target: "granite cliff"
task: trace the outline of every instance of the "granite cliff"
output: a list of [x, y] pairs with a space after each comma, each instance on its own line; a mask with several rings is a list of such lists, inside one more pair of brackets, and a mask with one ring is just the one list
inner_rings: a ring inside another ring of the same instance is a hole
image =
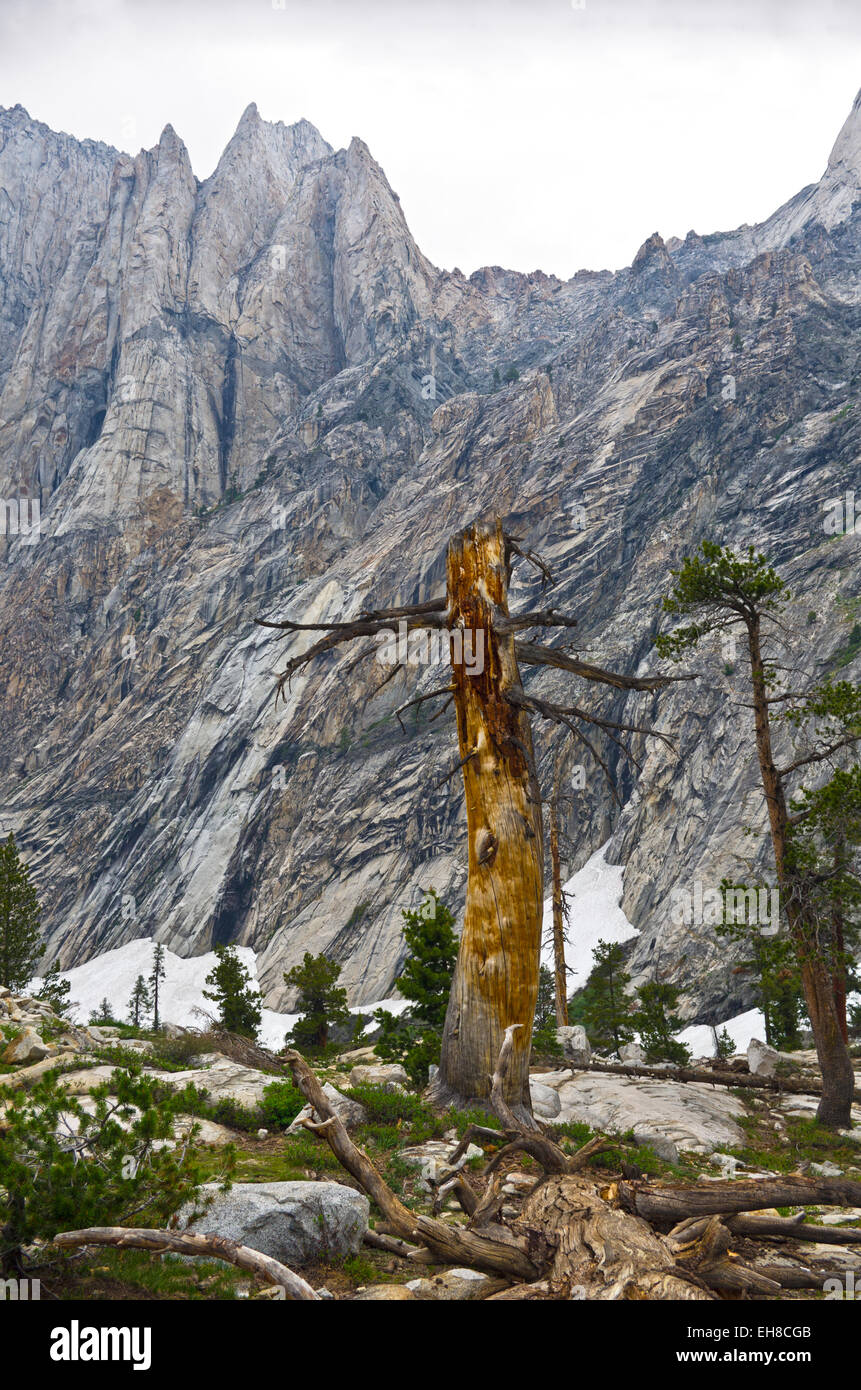
[[[572, 645], [589, 659], [633, 673], [656, 667], [651, 644], [670, 567], [705, 535], [767, 550], [795, 591], [793, 654], [811, 671], [858, 670], [859, 537], [824, 532], [824, 503], [856, 487], [861, 446], [861, 107], [858, 98], [819, 183], [801, 191], [764, 223], [724, 233], [647, 240], [629, 268], [557, 278], [487, 267], [470, 276], [435, 269], [415, 246], [395, 191], [360, 139], [335, 152], [308, 122], [270, 124], [249, 106], [212, 177], [199, 183], [174, 129], [136, 156], [51, 131], [20, 109], [0, 110], [0, 496], [8, 503], [0, 551], [0, 827], [18, 834], [42, 893], [51, 952], [67, 967], [150, 932], [184, 956], [230, 940], [256, 948], [271, 1007], [289, 1005], [280, 977], [307, 949], [335, 954], [355, 1004], [387, 993], [401, 960], [400, 911], [431, 884], [455, 906], [463, 897], [465, 822], [458, 779], [442, 780], [455, 755], [451, 717], [410, 716], [403, 733], [393, 711], [413, 694], [439, 684], [439, 670], [403, 667], [392, 677], [353, 651], [315, 663], [274, 706], [274, 675], [294, 645], [254, 625], [255, 616], [322, 622], [441, 593], [448, 534], [493, 508], [554, 571], [553, 605], [578, 614]], [[676, 755], [653, 739], [637, 748], [640, 771], [608, 747], [621, 809], [593, 764], [563, 809], [570, 871], [610, 838], [609, 861], [626, 864], [624, 910], [640, 932], [632, 957], [634, 975], [659, 973], [684, 987], [688, 1017], [720, 1019], [750, 1002], [709, 928], [674, 925], [667, 905], [674, 884], [718, 883], [744, 860], [767, 863], [763, 810], [750, 751], [742, 674], [725, 651], [702, 660], [705, 679], [653, 698], [584, 689], [582, 699], [612, 716], [647, 714], [677, 738]], [[536, 729], [542, 780], [548, 788], [559, 731]], [[538, 600], [540, 578], [521, 565], [512, 590], [517, 607]], [[571, 679], [547, 670], [528, 677], [536, 693], [571, 693]]]

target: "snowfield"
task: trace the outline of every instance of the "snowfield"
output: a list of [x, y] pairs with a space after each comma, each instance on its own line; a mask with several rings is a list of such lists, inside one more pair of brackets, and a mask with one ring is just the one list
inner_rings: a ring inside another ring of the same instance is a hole
[[[70, 981], [73, 1006], [70, 1012], [74, 1021], [85, 1023], [106, 997], [116, 1017], [124, 1021], [128, 1014], [128, 1002], [138, 974], [148, 979], [152, 966], [154, 937], [142, 937], [62, 973]], [[212, 1002], [204, 998], [205, 979], [218, 961], [214, 952], [183, 959], [164, 947], [165, 978], [160, 983], [160, 1015], [163, 1021], [190, 1028], [204, 1028], [214, 1015]], [[298, 1014], [281, 1013], [263, 1008], [259, 1039], [265, 1047], [278, 1051], [283, 1045], [286, 1032], [297, 1022]], [[253, 985], [257, 986], [257, 956], [253, 948], [238, 946], [237, 956], [248, 971]], [[352, 1012], [366, 1014], [381, 1006], [398, 1015], [406, 1006], [406, 1000], [381, 1000], [355, 1008]]]

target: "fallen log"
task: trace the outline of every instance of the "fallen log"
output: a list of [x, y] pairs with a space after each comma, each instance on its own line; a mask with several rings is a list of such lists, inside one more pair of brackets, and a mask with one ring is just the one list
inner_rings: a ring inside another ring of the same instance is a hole
[[675, 1184], [661, 1185], [622, 1180], [605, 1190], [609, 1200], [617, 1200], [622, 1209], [652, 1222], [674, 1224], [686, 1218], [754, 1211], [773, 1206], [844, 1205], [861, 1206], [861, 1182], [843, 1178], [811, 1178], [790, 1175], [764, 1179], [726, 1180], [686, 1186]]
[[[575, 1074], [582, 1072], [645, 1077], [656, 1080], [669, 1080], [717, 1085], [733, 1088], [761, 1089], [780, 1093], [795, 1094], [819, 1097], [822, 1092], [821, 1084], [807, 1082], [791, 1077], [771, 1077], [702, 1068], [680, 1067], [657, 1067], [637, 1064], [600, 1062], [576, 1063], [565, 1061], [560, 1066], [569, 1069]], [[854, 1101], [861, 1103], [861, 1089], [855, 1088], [853, 1092]]]
[[52, 1240], [60, 1248], [87, 1246], [109, 1246], [121, 1249], [136, 1248], [158, 1253], [170, 1251], [183, 1255], [221, 1259], [255, 1274], [284, 1289], [288, 1299], [299, 1301], [320, 1301], [320, 1297], [303, 1278], [275, 1259], [218, 1234], [182, 1232], [154, 1229], [114, 1227], [95, 1227], [59, 1233]]
[[752, 1237], [780, 1237], [789, 1239], [839, 1245], [861, 1244], [861, 1229], [846, 1227], [824, 1226], [804, 1222], [804, 1212], [788, 1218], [740, 1214], [728, 1217], [726, 1223], [732, 1232]]

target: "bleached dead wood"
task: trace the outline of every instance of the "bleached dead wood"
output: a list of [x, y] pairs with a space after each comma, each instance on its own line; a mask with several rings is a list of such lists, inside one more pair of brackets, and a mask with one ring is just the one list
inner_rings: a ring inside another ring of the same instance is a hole
[[134, 1248], [159, 1253], [169, 1251], [183, 1255], [220, 1259], [251, 1272], [284, 1289], [288, 1299], [300, 1301], [320, 1301], [319, 1296], [303, 1278], [275, 1259], [220, 1235], [205, 1233], [178, 1232], [156, 1229], [113, 1227], [93, 1227], [56, 1234], [52, 1242], [60, 1248], [72, 1248], [84, 1246], [108, 1246], [121, 1249]]

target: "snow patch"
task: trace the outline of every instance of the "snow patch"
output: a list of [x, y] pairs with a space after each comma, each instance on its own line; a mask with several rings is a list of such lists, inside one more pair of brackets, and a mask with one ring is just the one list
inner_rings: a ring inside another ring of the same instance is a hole
[[[565, 957], [568, 970], [568, 994], [585, 986], [593, 965], [593, 952], [599, 940], [620, 944], [640, 934], [628, 920], [620, 906], [623, 889], [624, 866], [608, 864], [606, 858], [609, 840], [562, 886], [569, 897]], [[544, 905], [542, 936], [542, 962], [553, 969], [552, 924], [552, 899], [548, 898]]]
[[[70, 983], [71, 1017], [75, 1022], [86, 1023], [104, 999], [108, 1000], [116, 1017], [122, 1022], [128, 1018], [128, 1004], [137, 976], [142, 975], [148, 980], [152, 967], [154, 938], [147, 936], [129, 942], [61, 974]], [[165, 978], [160, 983], [159, 1013], [162, 1021], [190, 1028], [205, 1028], [214, 1011], [211, 1001], [204, 998], [205, 980], [218, 961], [214, 951], [188, 958], [183, 958], [164, 947]], [[263, 1046], [277, 1051], [283, 1047], [285, 1035], [300, 1017], [298, 1013], [281, 1013], [264, 1008], [258, 1037]], [[384, 1007], [397, 1016], [406, 1008], [408, 1000], [392, 999], [353, 1007], [350, 1012], [369, 1015], [377, 1008]], [[253, 986], [258, 988], [257, 953], [250, 947], [238, 946], [235, 952], [248, 971]], [[38, 977], [30, 984], [35, 990], [41, 982]]]

